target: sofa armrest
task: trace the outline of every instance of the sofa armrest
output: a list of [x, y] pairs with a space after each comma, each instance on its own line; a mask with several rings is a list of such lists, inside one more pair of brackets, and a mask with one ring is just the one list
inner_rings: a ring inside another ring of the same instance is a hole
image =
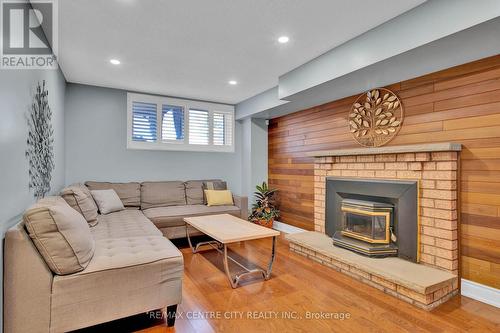
[[240, 217], [245, 220], [249, 219], [248, 218], [248, 197], [244, 196], [239, 196], [233, 195], [233, 197], [234, 205], [240, 208]]
[[24, 223], [20, 222], [8, 230], [5, 235], [4, 252], [4, 262], [3, 281], [4, 285], [3, 304], [4, 317], [3, 326], [3, 332], [50, 332], [51, 298], [53, 275], [24, 228]]

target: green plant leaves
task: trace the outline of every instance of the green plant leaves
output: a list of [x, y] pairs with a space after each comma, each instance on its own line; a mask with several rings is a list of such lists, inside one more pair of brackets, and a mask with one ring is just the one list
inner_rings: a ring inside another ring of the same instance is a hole
[[277, 189], [270, 189], [267, 183], [263, 182], [262, 184], [256, 186], [256, 190], [254, 194], [256, 201], [252, 206], [252, 212], [249, 217], [249, 220], [265, 219], [268, 220], [276, 218], [279, 216], [279, 210], [274, 206], [273, 202], [274, 196], [277, 192]]

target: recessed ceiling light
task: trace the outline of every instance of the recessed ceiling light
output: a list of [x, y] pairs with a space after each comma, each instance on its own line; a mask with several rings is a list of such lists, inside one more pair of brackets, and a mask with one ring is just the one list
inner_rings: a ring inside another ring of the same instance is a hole
[[282, 36], [278, 38], [278, 42], [283, 44], [289, 42], [289, 37], [287, 36]]
[[110, 63], [114, 65], [119, 65], [121, 62], [117, 59], [112, 59], [111, 58]]
[[231, 80], [227, 82], [231, 85], [237, 85], [238, 82], [234, 80]]

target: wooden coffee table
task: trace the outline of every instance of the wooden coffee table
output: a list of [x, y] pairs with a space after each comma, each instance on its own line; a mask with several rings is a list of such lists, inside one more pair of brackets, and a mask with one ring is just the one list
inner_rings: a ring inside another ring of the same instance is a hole
[[[222, 214], [218, 215], [214, 215], [184, 218], [186, 225], [186, 234], [189, 244], [193, 253], [197, 253], [200, 246], [209, 245], [216, 250], [223, 254], [224, 269], [232, 288], [238, 287], [241, 278], [253, 274], [261, 274], [263, 279], [268, 280], [271, 275], [272, 267], [275, 257], [275, 249], [277, 237], [281, 234], [278, 231], [257, 225], [234, 216], [227, 214]], [[228, 255], [228, 245], [232, 243], [265, 238], [272, 237], [272, 245], [271, 258], [266, 271], [260, 268], [249, 269]], [[188, 229], [188, 225], [211, 237], [214, 240], [203, 242], [199, 242], [193, 248]], [[232, 276], [229, 270], [228, 260], [230, 260], [240, 267], [246, 272]]]

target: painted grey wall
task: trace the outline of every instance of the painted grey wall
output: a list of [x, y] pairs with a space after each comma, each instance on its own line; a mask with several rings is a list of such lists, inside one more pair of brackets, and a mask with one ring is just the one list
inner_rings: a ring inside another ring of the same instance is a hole
[[[34, 201], [33, 193], [29, 191], [28, 186], [29, 179], [28, 172], [28, 165], [25, 155], [27, 135], [27, 116], [34, 96], [37, 82], [45, 80], [49, 94], [48, 98], [52, 113], [52, 125], [54, 129], [54, 141], [55, 168], [52, 175], [51, 187], [52, 193], [56, 193], [63, 187], [65, 174], [64, 123], [64, 99], [66, 82], [60, 70], [0, 70], [0, 154], [1, 158], [0, 167], [0, 230], [3, 241], [5, 231], [20, 220], [22, 212]], [[0, 246], [0, 275], [3, 275], [3, 246]], [[2, 308], [3, 302], [0, 302], [0, 313], [3, 313]], [[3, 317], [0, 321], [0, 331], [2, 327]]]
[[280, 106], [289, 102], [284, 100], [280, 100], [278, 94], [278, 85], [257, 95], [243, 101], [237, 104], [236, 109], [236, 119], [239, 120], [243, 119], [257, 113]]
[[180, 180], [218, 178], [226, 180], [231, 190], [236, 194], [242, 194], [241, 167], [242, 160], [241, 125], [236, 121], [235, 136], [235, 153], [228, 153], [127, 150], [126, 143], [127, 91], [76, 84], [68, 84], [66, 96], [66, 183], [83, 182], [89, 180], [121, 182], [152, 180]]
[[252, 149], [251, 150], [251, 167], [252, 171], [251, 178], [251, 190], [248, 198], [253, 198], [252, 194], [254, 191], [256, 185], [268, 180], [268, 128], [266, 120], [262, 119], [252, 119], [251, 126], [252, 131], [251, 136]]
[[0, 155], [2, 160], [0, 178], [0, 201], [2, 205], [0, 212], [0, 219], [2, 226], [6, 226], [5, 222], [19, 215], [34, 199], [28, 188], [28, 164], [25, 156], [27, 133], [27, 116], [34, 96], [37, 83], [46, 80], [49, 102], [52, 112], [52, 123], [55, 139], [54, 147], [55, 159], [55, 169], [52, 176], [51, 187], [53, 193], [57, 193], [64, 184], [65, 161], [64, 156], [64, 110], [65, 80], [60, 71], [56, 70], [2, 70], [0, 74], [0, 108], [1, 112], [0, 131]]
[[252, 177], [251, 178], [252, 170], [251, 160], [252, 156], [252, 118], [246, 118], [240, 121], [242, 132], [242, 167], [241, 171], [242, 177], [242, 193], [247, 195], [250, 207], [252, 199], [251, 193], [251, 189], [252, 185], [251, 183]]
[[249, 197], [249, 207], [254, 201], [253, 194], [256, 185], [268, 180], [268, 128], [265, 119], [256, 119], [246, 118], [241, 121], [243, 142], [242, 167], [242, 183], [243, 193]]

